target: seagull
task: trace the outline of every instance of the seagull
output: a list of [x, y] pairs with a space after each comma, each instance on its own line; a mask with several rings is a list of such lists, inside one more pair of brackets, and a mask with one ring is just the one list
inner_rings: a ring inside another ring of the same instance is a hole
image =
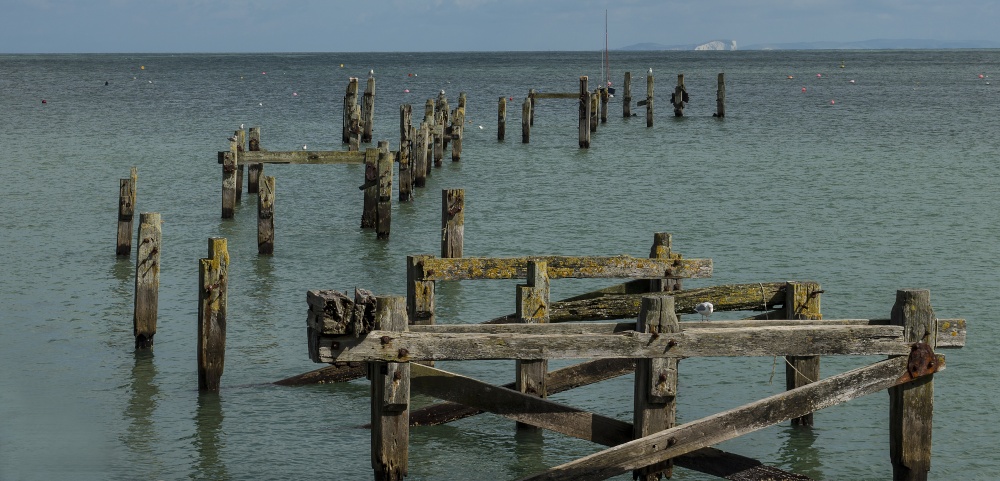
[[479, 125], [479, 129], [481, 129], [481, 130], [485, 128], [481, 125]]
[[304, 144], [302, 147], [303, 150], [307, 150], [307, 145]]
[[372, 78], [373, 78], [374, 74], [374, 72], [372, 68], [369, 72], [369, 77]]
[[648, 75], [652, 75], [653, 73], [653, 72], [652, 68], [649, 68], [647, 72]]
[[707, 320], [714, 311], [714, 307], [712, 303], [707, 301], [699, 303], [695, 307], [695, 311], [701, 315], [703, 320]]
[[229, 137], [228, 136], [228, 140], [232, 142], [237, 142], [238, 140], [236, 136], [234, 135]]
[[244, 124], [242, 123], [241, 122], [240, 127], [241, 130], [244, 129]]

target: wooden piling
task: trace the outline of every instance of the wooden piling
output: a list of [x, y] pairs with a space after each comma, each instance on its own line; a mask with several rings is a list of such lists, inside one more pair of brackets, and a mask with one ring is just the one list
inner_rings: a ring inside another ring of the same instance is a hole
[[365, 172], [364, 183], [359, 187], [364, 193], [363, 209], [361, 221], [361, 228], [375, 228], [376, 211], [377, 207], [379, 192], [379, 184], [378, 179], [379, 173], [378, 166], [379, 150], [376, 148], [367, 148], [365, 154]]
[[452, 117], [451, 131], [450, 136], [452, 143], [451, 157], [453, 162], [457, 162], [461, 160], [462, 146], [462, 142], [464, 134], [465, 112], [465, 108], [463, 107], [456, 108]]
[[250, 127], [249, 132], [248, 151], [260, 151], [260, 127]]
[[591, 133], [596, 133], [599, 123], [598, 119], [599, 113], [599, 94], [596, 92], [592, 92], [590, 95], [590, 106], [589, 110], [590, 114], [590, 129]]
[[499, 97], [498, 104], [498, 115], [497, 119], [498, 123], [497, 138], [498, 141], [504, 141], [505, 139], [506, 114], [507, 108], [506, 104], [507, 100], [506, 97]]
[[[547, 262], [543, 260], [529, 260], [527, 267], [527, 284], [517, 285], [517, 296], [516, 315], [520, 323], [547, 323], [549, 318], [549, 280]], [[545, 358], [534, 360], [516, 360], [516, 389], [521, 392], [543, 398], [547, 397], [547, 389], [545, 384], [548, 362]], [[518, 430], [535, 430], [533, 426], [518, 423]]]
[[158, 297], [161, 247], [161, 218], [159, 213], [140, 213], [135, 278], [134, 317], [133, 322], [136, 349], [152, 348], [157, 327]]
[[438, 115], [437, 124], [441, 126], [442, 130], [442, 149], [441, 158], [443, 162], [444, 151], [448, 148], [450, 140], [450, 132], [449, 127], [451, 120], [451, 112], [449, 109], [449, 103], [445, 95], [443, 89], [437, 98], [435, 107], [436, 111], [436, 115]]
[[412, 160], [413, 139], [412, 108], [411, 104], [405, 104], [400, 106], [400, 141], [398, 153], [399, 173], [399, 201], [403, 202], [412, 200], [413, 177]]
[[[658, 358], [656, 359], [639, 359], [636, 367], [634, 389], [634, 406], [633, 437], [638, 439], [672, 427], [676, 424], [676, 401], [678, 370], [677, 358]], [[636, 332], [664, 335], [681, 331], [676, 314], [674, 297], [666, 295], [642, 297]], [[667, 460], [633, 471], [633, 478], [645, 481], [655, 481], [666, 475], [668, 479], [672, 474], [673, 460]]]
[[365, 91], [363, 95], [363, 101], [361, 109], [362, 128], [361, 143], [368, 143], [372, 142], [373, 119], [374, 115], [375, 80], [373, 74], [369, 74]]
[[411, 323], [415, 325], [433, 325], [435, 321], [435, 281], [424, 279], [424, 262], [433, 257], [419, 254], [419, 256], [407, 256], [407, 312]]
[[624, 72], [623, 91], [623, 96], [622, 100], [623, 110], [623, 117], [628, 118], [632, 116], [631, 111], [631, 103], [632, 99], [631, 92], [631, 72]]
[[248, 164], [248, 179], [247, 190], [248, 194], [259, 193], [259, 188], [260, 178], [263, 172], [264, 164], [259, 162], [257, 162]]
[[[933, 411], [933, 374], [919, 377], [916, 381], [889, 388], [890, 406], [889, 414], [890, 444], [890, 457], [893, 467], [893, 481], [926, 481], [930, 467]], [[936, 318], [930, 303], [929, 290], [908, 289], [896, 291], [896, 300], [891, 312], [891, 325], [903, 326], [905, 342], [925, 343], [933, 350], [937, 344]]]
[[126, 179], [120, 179], [120, 190], [118, 210], [118, 223], [116, 247], [116, 255], [122, 257], [129, 257], [131, 253], [134, 213], [136, 198], [137, 176], [137, 168], [133, 166], [130, 170], [130, 177]]
[[648, 128], [653, 126], [653, 119], [654, 111], [653, 107], [654, 103], [654, 78], [651, 69], [647, 75], [647, 87], [645, 104], [646, 108], [646, 126]]
[[[407, 474], [408, 468], [409, 417], [410, 389], [410, 362], [371, 362], [370, 366], [371, 388], [371, 458], [376, 480], [385, 481], [402, 481]], [[378, 329], [382, 330], [400, 332], [406, 331], [408, 323], [405, 298], [400, 297], [376, 297], [375, 322]]]
[[[672, 235], [669, 233], [654, 233], [654, 238], [649, 257], [655, 259], [663, 259], [680, 258], [680, 255], [672, 253]], [[682, 278], [663, 278], [659, 279], [650, 279], [650, 292], [672, 292], [682, 289]]]
[[243, 186], [243, 179], [245, 167], [240, 160], [242, 150], [240, 147], [238, 139], [240, 131], [238, 130], [234, 132], [233, 139], [230, 143], [230, 149], [236, 157], [237, 169], [236, 173], [235, 202], [237, 203], [241, 202]]
[[221, 377], [224, 367], [226, 328], [227, 298], [229, 257], [226, 238], [209, 238], [208, 243], [209, 257], [200, 259], [199, 267], [198, 348], [198, 385], [200, 391], [218, 391]]
[[590, 148], [590, 95], [588, 89], [588, 76], [581, 76], [579, 80], [579, 148]]
[[228, 152], [219, 152], [222, 157], [223, 170], [222, 179], [222, 218], [234, 218], [236, 199], [237, 153], [230, 151]]
[[442, 225], [441, 258], [459, 258], [463, 256], [464, 233], [464, 200], [465, 194], [464, 189], [443, 189], [442, 194]]
[[685, 105], [689, 100], [684, 83], [684, 74], [678, 74], [677, 85], [671, 98], [671, 102], [673, 106], [675, 117], [682, 117]]
[[360, 106], [354, 105], [351, 109], [349, 119], [349, 132], [348, 151], [355, 152], [359, 151], [360, 147], [362, 132], [362, 115]]
[[274, 250], [274, 237], [275, 233], [274, 226], [275, 179], [273, 176], [264, 176], [261, 183], [262, 188], [259, 190], [258, 201], [258, 253], [262, 255], [272, 255]]
[[353, 128], [352, 123], [352, 116], [354, 109], [358, 104], [357, 100], [358, 96], [358, 79], [354, 77], [350, 77], [344, 99], [343, 118], [343, 124], [342, 143], [349, 144], [351, 140], [351, 136]]
[[426, 122], [421, 122], [419, 129], [416, 130], [416, 134], [414, 146], [412, 174], [413, 180], [414, 187], [424, 187], [426, 183], [427, 171], [428, 140], [429, 130]]
[[378, 149], [377, 166], [378, 173], [377, 200], [375, 214], [375, 226], [377, 238], [382, 239], [388, 239], [390, 235], [391, 225], [391, 207], [392, 185], [394, 158], [393, 154], [388, 150], [388, 141], [380, 141]]
[[725, 73], [718, 73], [717, 94], [717, 112], [712, 116], [719, 118], [725, 118]]
[[608, 114], [609, 92], [607, 87], [602, 86], [599, 92], [600, 100], [600, 123], [607, 123]]
[[[817, 320], [822, 319], [820, 308], [820, 290], [818, 284], [810, 283], [787, 282], [785, 292], [785, 301], [786, 319], [801, 320]], [[791, 390], [819, 380], [820, 376], [820, 356], [786, 356], [786, 389]], [[809, 413], [803, 416], [791, 420], [791, 425], [808, 426], [813, 426], [814, 420], [813, 413]]]
[[522, 131], [522, 143], [530, 143], [530, 129], [531, 105], [530, 98], [526, 98], [522, 105], [522, 117], [521, 121]]
[[535, 106], [536, 100], [536, 91], [533, 89], [529, 89], [529, 93], [528, 98], [530, 105], [529, 114], [528, 119], [529, 117], [529, 126], [534, 126], [534, 115], [536, 104]]

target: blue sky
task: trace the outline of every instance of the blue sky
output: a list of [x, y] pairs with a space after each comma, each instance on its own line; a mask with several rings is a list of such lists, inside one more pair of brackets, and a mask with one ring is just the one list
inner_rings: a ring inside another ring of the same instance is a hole
[[151, 52], [299, 52], [523, 50], [591, 50], [603, 46], [604, 12], [608, 11], [611, 49], [644, 42], [670, 45], [699, 43], [715, 39], [734, 39], [740, 44], [830, 41], [857, 41], [873, 39], [996, 40], [1000, 6], [993, 0], [699, 0], [355, 0], [0, 0], [0, 53]]

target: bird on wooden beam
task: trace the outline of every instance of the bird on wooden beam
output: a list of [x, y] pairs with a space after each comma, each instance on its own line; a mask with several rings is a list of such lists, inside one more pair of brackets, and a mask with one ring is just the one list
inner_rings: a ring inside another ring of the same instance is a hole
[[714, 307], [712, 303], [707, 301], [699, 303], [695, 307], [695, 311], [701, 315], [703, 320], [708, 320], [710, 316], [714, 311]]

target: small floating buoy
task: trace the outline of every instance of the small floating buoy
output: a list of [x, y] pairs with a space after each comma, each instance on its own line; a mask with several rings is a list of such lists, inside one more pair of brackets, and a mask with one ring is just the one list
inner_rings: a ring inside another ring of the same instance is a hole
[[835, 104], [835, 100], [830, 100], [830, 104], [833, 105]]
[[404, 89], [404, 93], [408, 93], [411, 91], [408, 89]]
[[855, 82], [854, 78], [853, 80], [852, 78], [849, 82], [849, 83], [854, 84]]
[[983, 74], [979, 74], [978, 77], [978, 78], [983, 79], [984, 77], [984, 75]]
[[821, 78], [822, 76], [822, 74], [818, 74], [820, 73], [816, 74], [817, 78]]
[[41, 103], [43, 104], [47, 104], [47, 100], [45, 99], [41, 99]]
[[412, 73], [408, 73], [408, 77], [412, 77], [415, 75]]
[[789, 76], [788, 74], [787, 79], [794, 79], [794, 76], [790, 75]]
[[262, 102], [257, 105], [262, 106]]
[[802, 87], [801, 91], [803, 92], [803, 93], [807, 91], [806, 87]]
[[109, 85], [109, 81], [106, 80], [104, 85], [107, 86]]
[[297, 92], [293, 92], [292, 96], [293, 95], [294, 96], [298, 96]]
[[515, 100], [514, 99], [513, 96], [509, 97], [510, 102], [511, 101]]
[[266, 71], [262, 71], [262, 75], [266, 75]]
[[340, 64], [339, 65], [340, 68], [344, 68], [344, 64], [342, 63]]
[[141, 71], [142, 70], [146, 69], [145, 68], [144, 64], [143, 66], [140, 66]]

